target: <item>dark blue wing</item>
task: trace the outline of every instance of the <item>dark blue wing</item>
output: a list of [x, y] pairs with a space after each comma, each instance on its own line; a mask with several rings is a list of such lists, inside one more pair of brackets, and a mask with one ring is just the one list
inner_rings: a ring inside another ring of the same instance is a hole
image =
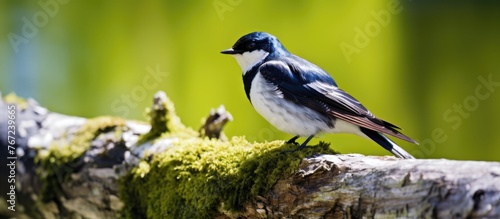
[[[274, 66], [283, 72], [284, 79], [286, 79], [292, 82], [299, 84], [305, 84], [316, 81], [322, 82], [336, 87], [337, 85], [333, 78], [325, 71], [319, 67], [299, 57], [292, 55], [284, 57], [280, 57], [279, 61], [275, 60], [281, 64]], [[272, 68], [273, 66], [268, 66]]]
[[365, 128], [391, 135], [413, 143], [417, 142], [397, 131], [398, 127], [390, 123], [377, 118], [370, 112], [356, 99], [337, 87], [337, 85], [330, 75], [320, 68], [313, 64], [305, 60], [295, 56], [291, 56], [277, 60], [272, 60], [265, 63], [258, 69], [261, 74], [268, 82], [275, 84], [286, 100], [302, 105], [306, 106], [325, 116], [341, 119]]

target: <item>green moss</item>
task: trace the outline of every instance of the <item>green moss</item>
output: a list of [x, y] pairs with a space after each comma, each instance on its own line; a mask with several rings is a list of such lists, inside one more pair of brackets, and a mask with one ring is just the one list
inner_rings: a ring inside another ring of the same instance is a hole
[[4, 97], [3, 96], [4, 101], [8, 104], [15, 104], [21, 109], [25, 109], [27, 108], [27, 104], [26, 100], [20, 97], [19, 97], [14, 93], [9, 93], [9, 94]]
[[120, 188], [121, 199], [125, 202], [124, 214], [125, 218], [213, 218], [219, 209], [230, 210], [240, 210], [243, 204], [255, 196], [264, 194], [281, 178], [285, 178], [295, 171], [303, 158], [314, 154], [333, 153], [328, 144], [322, 143], [316, 146], [310, 146], [303, 150], [290, 153], [281, 153], [285, 150], [292, 149], [297, 146], [286, 144], [282, 141], [275, 141], [267, 143], [256, 143], [252, 144], [240, 137], [234, 137], [228, 142], [197, 138], [185, 139], [173, 145], [171, 149], [155, 156], [150, 163], [143, 162], [131, 173], [121, 179]]
[[58, 141], [54, 141], [47, 151], [39, 154], [36, 160], [40, 165], [42, 167], [37, 169], [37, 173], [39, 177], [44, 183], [42, 183], [42, 200], [46, 201], [51, 200], [59, 193], [60, 185], [75, 169], [79, 167], [78, 163], [79, 159], [89, 148], [93, 139], [101, 133], [110, 131], [114, 131], [114, 129], [121, 130], [125, 125], [125, 120], [115, 117], [96, 117], [98, 118], [88, 119], [72, 137], [72, 139], [68, 141], [65, 137]]
[[159, 137], [166, 133], [184, 134], [190, 136], [196, 136], [196, 132], [191, 129], [186, 127], [180, 120], [180, 119], [176, 114], [174, 104], [167, 96], [165, 101], [158, 104], [153, 105], [153, 108], [146, 108], [146, 117], [149, 122], [151, 126], [151, 130], [147, 133], [141, 136], [137, 144], [141, 144], [148, 141]]

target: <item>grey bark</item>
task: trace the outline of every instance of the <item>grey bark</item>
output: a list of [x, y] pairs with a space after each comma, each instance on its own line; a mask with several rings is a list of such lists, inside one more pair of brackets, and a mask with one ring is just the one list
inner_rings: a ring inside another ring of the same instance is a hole
[[[271, 192], [266, 195], [259, 205], [248, 206], [249, 209], [261, 206], [261, 212], [273, 217], [322, 218], [500, 218], [500, 163], [473, 161], [433, 160], [403, 160], [391, 157], [373, 157], [350, 154], [346, 155], [322, 155], [317, 157], [304, 159], [295, 175], [278, 181]], [[259, 211], [255, 211], [253, 215], [259, 215]]]

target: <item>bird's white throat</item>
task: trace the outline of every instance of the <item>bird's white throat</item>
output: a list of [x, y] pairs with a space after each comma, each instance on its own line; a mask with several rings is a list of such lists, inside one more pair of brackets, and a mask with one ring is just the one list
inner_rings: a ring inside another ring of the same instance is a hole
[[263, 50], [254, 50], [256, 51], [246, 52], [242, 54], [237, 54], [233, 55], [241, 68], [243, 72], [243, 75], [254, 66], [260, 62], [264, 59], [269, 55], [269, 53]]

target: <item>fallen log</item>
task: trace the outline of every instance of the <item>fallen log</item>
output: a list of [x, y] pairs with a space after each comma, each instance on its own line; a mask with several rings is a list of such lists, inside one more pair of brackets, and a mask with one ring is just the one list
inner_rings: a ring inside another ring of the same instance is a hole
[[[6, 134], [15, 120], [15, 144], [10, 144], [8, 135], [2, 134], [0, 138], [1, 158], [15, 157], [15, 183], [8, 182], [13, 170], [2, 168], [0, 184], [0, 217], [33, 218], [360, 218], [500, 218], [500, 162], [436, 160], [402, 160], [392, 157], [375, 157], [350, 154], [338, 155], [325, 142], [294, 153], [281, 153], [296, 146], [280, 141], [261, 143], [250, 143], [243, 137], [226, 138], [221, 132], [224, 124], [233, 118], [224, 108], [212, 110], [199, 132], [184, 126], [176, 115], [174, 107], [163, 92], [158, 92], [148, 113], [149, 123], [113, 117], [82, 118], [50, 112], [31, 99], [25, 101], [10, 94], [0, 100], [0, 131]], [[6, 167], [13, 160], [7, 160], [1, 165]], [[15, 154], [8, 154], [15, 147]], [[16, 112], [9, 111], [13, 105]], [[11, 114], [16, 119], [8, 119]]]

